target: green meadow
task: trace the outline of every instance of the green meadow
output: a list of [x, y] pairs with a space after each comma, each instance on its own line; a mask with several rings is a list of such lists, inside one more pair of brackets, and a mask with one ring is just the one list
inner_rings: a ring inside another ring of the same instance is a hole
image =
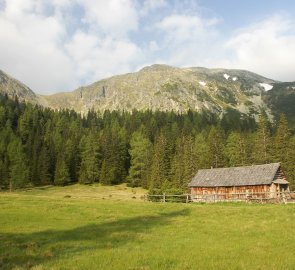
[[145, 190], [128, 188], [123, 185], [111, 187], [74, 185], [66, 187], [46, 187], [10, 193], [0, 193], [0, 269], [116, 269], [120, 270], [179, 269], [295, 269], [295, 205], [249, 204], [243, 203], [202, 204], [153, 203], [141, 200]]

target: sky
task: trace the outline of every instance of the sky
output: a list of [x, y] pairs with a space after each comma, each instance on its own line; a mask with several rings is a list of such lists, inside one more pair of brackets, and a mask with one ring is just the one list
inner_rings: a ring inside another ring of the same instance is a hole
[[201, 66], [211, 68], [223, 68], [246, 69], [270, 78], [283, 81], [295, 81], [295, 1], [291, 0], [182, 0], [0, 0], [0, 69], [26, 84], [37, 93], [48, 94], [63, 91], [71, 91], [82, 85], [86, 85], [104, 78], [114, 75], [137, 71], [145, 66], [157, 63], [180, 67]]

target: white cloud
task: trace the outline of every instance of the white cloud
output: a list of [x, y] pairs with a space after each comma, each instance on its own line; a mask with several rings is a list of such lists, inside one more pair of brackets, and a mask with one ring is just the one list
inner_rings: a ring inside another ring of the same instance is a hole
[[109, 37], [107, 38], [99, 38], [97, 35], [89, 34], [79, 31], [73, 37], [66, 46], [67, 50], [77, 69], [77, 75], [81, 78], [85, 78], [87, 84], [88, 83], [92, 82], [98, 78], [101, 78], [119, 73], [131, 71], [131, 66], [136, 59], [141, 58], [141, 50], [133, 43], [127, 40], [115, 40]]
[[145, 0], [143, 4], [143, 6], [140, 12], [141, 15], [144, 16], [148, 15], [151, 12], [157, 9], [159, 9], [168, 6], [168, 5], [167, 1], [163, 0]]
[[158, 41], [153, 40], [149, 42], [149, 48], [148, 48], [150, 52], [154, 52], [159, 50], [160, 48], [157, 42]]
[[220, 26], [222, 22], [213, 16], [204, 16], [196, 1], [178, 1], [156, 0], [35, 0], [0, 0], [0, 68], [22, 81], [39, 93], [47, 93], [63, 90], [72, 90], [79, 85], [92, 82], [114, 74], [135, 71], [137, 67], [142, 67], [146, 64], [161, 63], [177, 66], [196, 66], [241, 68], [250, 70], [272, 78], [283, 80], [294, 80], [295, 58], [295, 49], [294, 20], [283, 16], [274, 16], [262, 22], [240, 29], [233, 33], [223, 33]]
[[[42, 1], [28, 0], [6, 0], [5, 6], [0, 12], [0, 68], [17, 78], [39, 93], [50, 93], [63, 90], [71, 90], [83, 83], [89, 83], [104, 77], [122, 72], [131, 71], [131, 66], [135, 60], [141, 58], [141, 51], [136, 44], [130, 41], [126, 35], [130, 31], [137, 28], [137, 14], [131, 1], [126, 0], [96, 1], [87, 0], [83, 1], [78, 0], [74, 4], [67, 0]], [[68, 33], [69, 22], [73, 21], [74, 13], [70, 19], [66, 9], [75, 5], [83, 5], [85, 12], [84, 17], [86, 28], [71, 29], [72, 33]]]
[[228, 66], [247, 69], [261, 74], [271, 78], [283, 80], [294, 80], [295, 60], [295, 36], [293, 31], [295, 25], [293, 20], [277, 15], [266, 20], [238, 31], [236, 35], [229, 40], [226, 44], [226, 48], [232, 51], [232, 59]]
[[102, 31], [106, 34], [118, 37], [119, 36], [125, 35], [131, 30], [136, 30], [138, 26], [138, 14], [134, 5], [134, 1], [128, 0], [99, 0], [101, 1], [93, 0], [77, 0], [79, 4], [83, 7], [85, 12], [84, 21], [88, 23], [91, 27], [93, 31], [97, 30]]
[[6, 9], [0, 13], [0, 38], [1, 68], [27, 84], [35, 90], [42, 92], [46, 92], [63, 89], [65, 85], [74, 86], [70, 83], [74, 76], [72, 65], [70, 61], [63, 51], [58, 47], [58, 43], [65, 33], [63, 25], [54, 17], [47, 17], [43, 16], [41, 6], [30, 0], [20, 1], [14, 0], [6, 1]]
[[160, 58], [165, 63], [176, 66], [204, 66], [208, 65], [208, 59], [214, 59], [214, 54], [216, 47], [216, 42], [218, 35], [216, 28], [219, 22], [216, 18], [204, 18], [198, 15], [182, 14], [174, 14], [167, 16], [155, 25], [155, 28], [159, 33], [161, 37], [157, 47], [161, 48], [157, 54], [157, 58]]
[[186, 15], [179, 14], [175, 14], [166, 17], [160, 22], [156, 24], [156, 27], [165, 33], [165, 37], [168, 42], [179, 43], [185, 42], [188, 40], [195, 40], [199, 38], [209, 34], [208, 28], [216, 24], [218, 20], [214, 18], [210, 19], [204, 19], [198, 16]]

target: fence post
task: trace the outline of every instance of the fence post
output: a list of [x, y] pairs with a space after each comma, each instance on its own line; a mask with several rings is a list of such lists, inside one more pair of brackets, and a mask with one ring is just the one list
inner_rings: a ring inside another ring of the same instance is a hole
[[186, 196], [186, 203], [188, 203], [189, 197], [188, 193]]
[[284, 192], [280, 193], [282, 194], [282, 201], [285, 203], [283, 204], [287, 204], [287, 202], [286, 197]]
[[166, 200], [166, 195], [167, 194], [163, 193], [163, 200], [164, 204]]

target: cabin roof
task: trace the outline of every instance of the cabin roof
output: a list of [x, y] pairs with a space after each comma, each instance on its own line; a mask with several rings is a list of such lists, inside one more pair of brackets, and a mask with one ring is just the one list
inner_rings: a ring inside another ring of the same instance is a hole
[[270, 185], [273, 181], [277, 179], [277, 173], [280, 168], [280, 163], [270, 163], [272, 164], [256, 165], [240, 167], [221, 168], [209, 169], [203, 169], [198, 171], [198, 172], [192, 180], [189, 185], [189, 187], [215, 187], [234, 186], [257, 185]]

